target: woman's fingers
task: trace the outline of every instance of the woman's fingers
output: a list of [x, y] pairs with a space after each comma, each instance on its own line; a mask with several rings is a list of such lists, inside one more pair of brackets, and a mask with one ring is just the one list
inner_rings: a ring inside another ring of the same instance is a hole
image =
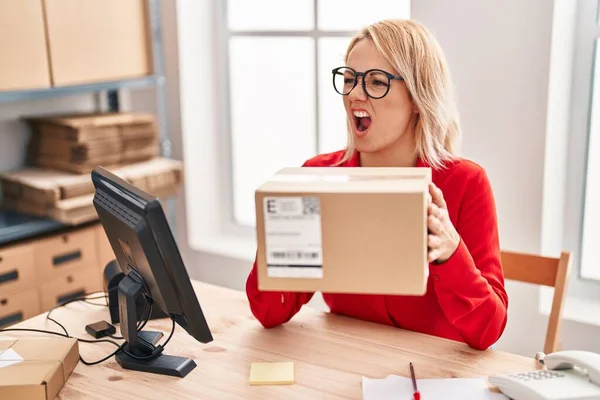
[[428, 215], [432, 215], [436, 217], [441, 221], [443, 221], [445, 216], [445, 210], [442, 209], [432, 202], [428, 207]]
[[429, 232], [435, 235], [441, 235], [443, 231], [443, 226], [441, 221], [434, 215], [429, 215], [428, 218], [428, 228]]
[[428, 252], [428, 263], [431, 263], [438, 259], [439, 255], [439, 250], [437, 249], [433, 249]]
[[441, 191], [432, 181], [429, 186], [429, 192], [432, 198], [432, 202], [441, 208], [446, 209], [447, 207], [445, 200]]
[[436, 249], [440, 247], [441, 243], [441, 239], [439, 236], [435, 235], [429, 234], [427, 240], [427, 245], [430, 250]]

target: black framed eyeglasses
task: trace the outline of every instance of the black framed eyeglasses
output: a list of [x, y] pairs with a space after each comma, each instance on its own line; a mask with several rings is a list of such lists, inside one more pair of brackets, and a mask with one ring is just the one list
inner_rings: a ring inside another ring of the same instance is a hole
[[358, 82], [358, 78], [362, 76], [362, 89], [368, 96], [374, 99], [380, 99], [384, 97], [388, 94], [392, 80], [404, 80], [403, 77], [394, 75], [386, 71], [379, 69], [370, 69], [364, 72], [358, 72], [349, 67], [344, 66], [332, 69], [334, 89], [341, 95], [348, 95], [356, 86]]

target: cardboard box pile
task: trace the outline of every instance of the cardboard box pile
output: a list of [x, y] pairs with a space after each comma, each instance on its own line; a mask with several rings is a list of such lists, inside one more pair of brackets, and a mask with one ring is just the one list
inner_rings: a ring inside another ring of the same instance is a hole
[[28, 160], [29, 164], [47, 168], [51, 168], [78, 173], [88, 173], [99, 164], [107, 167], [128, 164], [153, 158], [159, 154], [159, 146], [156, 120], [152, 114], [138, 113], [122, 113], [81, 114], [24, 118], [32, 126], [32, 134], [28, 149]]
[[[90, 174], [75, 174], [67, 172], [36, 167], [28, 167], [17, 171], [0, 174], [0, 181], [3, 193], [1, 205], [5, 208], [38, 216], [49, 217], [67, 224], [76, 225], [97, 219], [97, 214], [93, 204], [94, 189]], [[116, 168], [109, 168], [109, 170], [137, 187], [157, 197], [163, 197], [174, 193], [183, 181], [183, 167], [180, 161], [156, 157], [153, 159]]]
[[77, 340], [72, 338], [24, 338], [7, 340], [3, 338], [0, 342], [0, 399], [54, 400], [56, 398], [77, 365], [79, 361], [79, 349]]
[[427, 224], [428, 188], [432, 171], [428, 168], [380, 168], [312, 167], [307, 168], [287, 168], [280, 171], [257, 189], [255, 193], [258, 249], [257, 262], [259, 289], [269, 291], [296, 291], [409, 295], [425, 294], [428, 277], [427, 246]]

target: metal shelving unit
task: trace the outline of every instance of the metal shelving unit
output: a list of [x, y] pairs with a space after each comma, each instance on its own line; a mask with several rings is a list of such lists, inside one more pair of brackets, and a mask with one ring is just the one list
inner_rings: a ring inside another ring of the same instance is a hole
[[75, 94], [81, 93], [117, 91], [123, 89], [137, 89], [150, 87], [159, 85], [164, 81], [164, 77], [158, 76], [151, 76], [134, 79], [118, 81], [94, 83], [72, 86], [55, 87], [44, 89], [36, 89], [16, 91], [0, 91], [0, 102], [8, 102], [23, 101]]
[[[168, 131], [164, 69], [162, 39], [162, 30], [160, 18], [161, 0], [148, 0], [149, 20], [150, 24], [154, 75], [139, 78], [51, 88], [0, 92], [0, 103], [24, 101], [85, 93], [106, 93], [109, 111], [120, 111], [119, 90], [130, 90], [153, 87], [156, 92], [156, 106], [161, 144], [161, 154], [165, 157], [171, 157], [171, 143]], [[23, 240], [32, 239], [45, 235], [71, 229], [72, 227], [51, 219], [38, 217], [6, 210], [0, 210], [0, 246]], [[168, 206], [167, 216], [174, 222], [172, 205]]]

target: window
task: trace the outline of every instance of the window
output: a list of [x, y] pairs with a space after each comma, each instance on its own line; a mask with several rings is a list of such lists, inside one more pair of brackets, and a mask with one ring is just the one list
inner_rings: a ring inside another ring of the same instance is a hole
[[600, 212], [597, 207], [600, 202], [600, 42], [600, 25], [598, 17], [599, 2], [578, 2], [573, 65], [572, 97], [566, 194], [565, 232], [564, 247], [574, 252], [574, 261], [570, 287], [570, 292], [579, 297], [600, 298], [597, 285], [600, 278], [600, 262], [595, 252], [600, 243], [600, 236], [597, 227], [600, 223]]
[[367, 3], [357, 0], [228, 0], [224, 2], [223, 23], [225, 27], [223, 49], [227, 99], [222, 103], [226, 109], [222, 121], [224, 126], [221, 131], [229, 140], [231, 168], [230, 201], [230, 220], [234, 226], [255, 227], [254, 191], [256, 187], [282, 167], [299, 166], [307, 159], [317, 154], [343, 149], [346, 142], [345, 115], [341, 98], [331, 87], [331, 70], [343, 64], [343, 57], [351, 36], [364, 25], [386, 18], [409, 18], [410, 0], [372, 0]]
[[589, 127], [587, 133], [587, 142], [585, 158], [585, 166], [581, 236], [580, 276], [585, 279], [600, 280], [600, 263], [597, 253], [597, 248], [600, 244], [600, 234], [598, 228], [600, 224], [600, 101], [600, 50], [599, 45], [600, 38], [596, 38], [594, 42], [594, 53], [591, 104], [589, 108]]

